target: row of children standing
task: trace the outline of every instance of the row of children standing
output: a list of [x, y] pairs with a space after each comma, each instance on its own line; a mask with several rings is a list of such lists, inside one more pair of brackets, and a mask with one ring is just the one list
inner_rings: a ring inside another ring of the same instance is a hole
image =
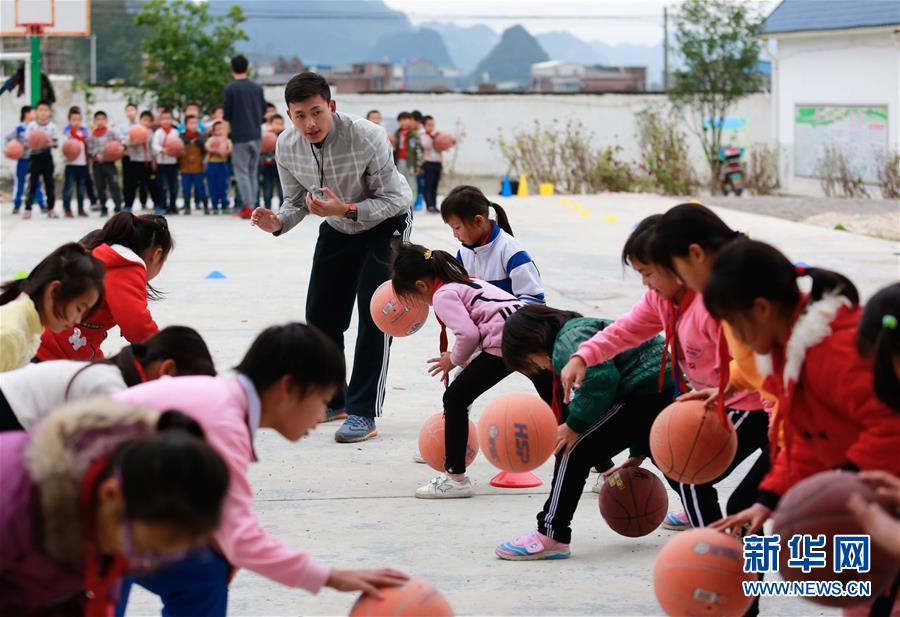
[[[72, 139], [81, 146], [73, 158], [66, 157], [63, 191], [64, 217], [88, 216], [85, 200], [103, 217], [109, 214], [108, 199], [112, 199], [114, 212], [131, 209], [137, 196], [143, 209], [148, 209], [148, 197], [157, 213], [178, 214], [176, 202], [180, 185], [184, 203], [183, 213], [189, 214], [192, 208], [209, 213], [226, 212], [230, 206], [228, 192], [231, 181], [228, 124], [224, 121], [222, 107], [216, 107], [204, 126], [198, 105], [190, 104], [185, 107], [182, 122], [176, 127], [170, 109], [159, 107], [155, 116], [150, 110], [139, 113], [134, 104], [126, 105], [127, 121], [117, 130], [110, 127], [105, 111], [94, 112], [92, 129], [86, 128], [80, 107], [70, 107], [65, 127], [60, 131], [52, 119], [52, 108], [45, 100], [34, 108], [22, 107], [19, 125], [6, 136], [6, 142], [16, 140], [24, 144], [25, 156], [17, 162], [13, 201], [16, 214], [25, 202], [24, 218], [30, 218], [33, 204], [37, 202], [50, 218], [56, 218], [53, 149], [63, 142]], [[261, 155], [260, 178], [265, 207], [271, 207], [273, 195], [282, 196], [273, 151]], [[263, 130], [279, 134], [284, 128], [284, 120], [270, 104], [263, 122]], [[163, 144], [172, 130], [177, 130], [184, 144], [180, 156], [170, 156]], [[122, 181], [120, 186], [116, 161], [106, 153], [109, 142], [120, 142], [125, 148], [121, 161]], [[146, 143], [132, 143], [131, 128], [142, 125], [150, 135]], [[44, 133], [46, 140], [30, 140], [37, 147], [29, 148], [29, 138], [36, 129]], [[73, 193], [76, 198], [76, 212], [71, 207]], [[235, 202], [241, 201], [235, 189]]]
[[[429, 115], [423, 115], [418, 109], [411, 112], [403, 111], [397, 116], [398, 128], [394, 133], [389, 133], [389, 138], [394, 148], [394, 160], [399, 172], [406, 178], [410, 187], [414, 189], [417, 210], [424, 205], [428, 213], [438, 213], [437, 202], [437, 194], [443, 167], [443, 155], [435, 146], [434, 140], [437, 135], [434, 118]], [[367, 119], [381, 125], [381, 113], [375, 109], [367, 112]]]

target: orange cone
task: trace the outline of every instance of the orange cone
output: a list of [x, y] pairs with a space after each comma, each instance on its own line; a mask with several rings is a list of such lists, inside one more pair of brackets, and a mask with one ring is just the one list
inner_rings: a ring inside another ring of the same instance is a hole
[[530, 472], [517, 473], [501, 471], [492, 478], [490, 482], [491, 486], [502, 488], [530, 488], [539, 486], [543, 483], [536, 475]]

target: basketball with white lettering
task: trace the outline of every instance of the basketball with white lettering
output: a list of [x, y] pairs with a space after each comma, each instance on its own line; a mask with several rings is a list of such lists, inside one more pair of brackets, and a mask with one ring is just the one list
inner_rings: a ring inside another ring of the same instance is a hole
[[429, 308], [425, 302], [413, 297], [398, 297], [390, 281], [386, 281], [378, 287], [374, 293], [370, 302], [370, 312], [375, 325], [384, 333], [394, 337], [401, 337], [408, 336], [418, 331], [427, 320]]
[[[780, 536], [779, 573], [787, 581], [840, 581], [845, 584], [850, 581], [871, 581], [873, 597], [877, 596], [892, 580], [898, 569], [891, 564], [891, 558], [872, 543], [866, 560], [862, 540], [854, 543], [852, 538], [841, 539], [839, 548], [835, 551], [835, 536], [859, 536], [865, 533], [846, 505], [851, 495], [858, 494], [867, 502], [878, 501], [890, 512], [897, 512], [885, 499], [877, 496], [873, 489], [858, 478], [856, 474], [847, 471], [831, 470], [813, 475], [794, 485], [781, 499], [773, 517], [773, 533]], [[818, 604], [844, 607], [862, 603], [872, 598], [848, 596], [821, 596], [808, 599]], [[869, 572], [860, 572], [853, 566], [863, 566], [866, 561]], [[802, 536], [792, 549], [790, 544], [795, 535]], [[834, 565], [850, 566], [840, 572], [834, 571]], [[802, 564], [805, 560], [810, 570], [804, 574]], [[812, 542], [806, 542], [805, 535], [811, 536]], [[824, 567], [817, 565], [824, 562]]]
[[493, 465], [505, 471], [517, 473], [530, 471], [542, 465], [552, 454], [556, 444], [557, 421], [549, 405], [536, 395], [518, 393], [499, 396], [491, 402], [481, 415], [478, 425], [478, 441], [484, 454]]

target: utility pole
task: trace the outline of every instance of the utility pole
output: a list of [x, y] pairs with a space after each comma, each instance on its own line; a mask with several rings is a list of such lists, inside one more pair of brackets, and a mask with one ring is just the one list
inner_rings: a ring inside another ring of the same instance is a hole
[[93, 85], [97, 83], [97, 41], [96, 34], [91, 34], [90, 39], [90, 84]]
[[31, 84], [31, 104], [34, 108], [42, 97], [41, 60], [41, 38], [37, 33], [36, 29], [30, 36], [31, 55], [30, 62]]
[[668, 14], [667, 7], [664, 6], [663, 11], [663, 24], [664, 28], [663, 43], [663, 69], [662, 88], [664, 92], [668, 92], [669, 61], [668, 63]]

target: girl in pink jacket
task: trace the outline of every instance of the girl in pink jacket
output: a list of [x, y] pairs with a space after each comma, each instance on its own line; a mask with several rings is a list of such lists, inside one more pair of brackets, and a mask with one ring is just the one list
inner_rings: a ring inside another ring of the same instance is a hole
[[[565, 401], [569, 398], [571, 389], [579, 387], [587, 367], [594, 366], [663, 332], [665, 333], [666, 349], [660, 369], [660, 385], [667, 370], [671, 370], [678, 390], [682, 392], [716, 387], [719, 382], [718, 347], [720, 324], [707, 312], [702, 297], [684, 285], [673, 272], [654, 263], [650, 253], [654, 230], [662, 215], [653, 215], [643, 220], [628, 238], [622, 252], [622, 262], [636, 270], [648, 290], [631, 311], [581, 345], [562, 372], [561, 379]], [[685, 512], [667, 514], [663, 527], [675, 530], [708, 525], [722, 517], [715, 484], [731, 473], [736, 466], [758, 449], [763, 450], [753, 467], [732, 494], [727, 505], [728, 513], [740, 511], [755, 502], [757, 485], [768, 470], [769, 458], [767, 447], [768, 416], [757, 393], [739, 392], [726, 402], [729, 417], [738, 433], [738, 449], [734, 461], [721, 477], [707, 484], [695, 485], [679, 483], [679, 491]], [[640, 460], [630, 459], [626, 464], [639, 464]]]
[[[391, 269], [391, 280], [396, 293], [402, 297], [417, 297], [433, 306], [435, 315], [441, 326], [440, 356], [429, 360], [431, 376], [442, 375], [446, 387], [443, 399], [445, 426], [445, 474], [440, 475], [416, 490], [416, 498], [438, 499], [470, 497], [474, 495], [474, 485], [465, 473], [465, 459], [468, 435], [468, 413], [470, 404], [512, 372], [503, 362], [501, 347], [503, 327], [506, 319], [523, 305], [516, 297], [489, 283], [470, 277], [461, 263], [447, 252], [427, 249], [419, 245], [403, 244], [395, 254]], [[456, 366], [465, 367], [450, 384], [449, 373]], [[448, 350], [447, 327], [453, 332], [455, 340], [452, 350]]]
[[[226, 377], [201, 376], [165, 378], [137, 386], [114, 396], [120, 401], [161, 410], [178, 408], [200, 424], [209, 443], [219, 452], [229, 468], [231, 480], [222, 510], [222, 523], [212, 537], [212, 546], [204, 553], [132, 580], [161, 597], [165, 614], [223, 617], [227, 614], [227, 585], [236, 568], [246, 568], [286, 586], [299, 587], [316, 594], [324, 585], [343, 591], [361, 590], [378, 596], [378, 587], [400, 584], [408, 577], [394, 570], [337, 570], [313, 561], [307, 553], [287, 547], [262, 528], [253, 507], [254, 492], [247, 478], [248, 466], [258, 460], [253, 441], [258, 428], [271, 428], [293, 443], [304, 437], [324, 416], [325, 406], [344, 379], [344, 357], [332, 341], [316, 329], [298, 322], [266, 329], [258, 336], [236, 369], [237, 375]], [[118, 615], [123, 615], [128, 594], [124, 592]]]

